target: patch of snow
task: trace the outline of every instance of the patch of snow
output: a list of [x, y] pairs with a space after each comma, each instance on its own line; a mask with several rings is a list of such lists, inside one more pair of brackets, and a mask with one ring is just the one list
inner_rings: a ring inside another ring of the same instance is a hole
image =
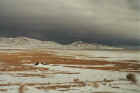
[[77, 59], [81, 59], [96, 60], [100, 60], [115, 61], [122, 61], [131, 60], [135, 60], [140, 62], [140, 51], [130, 50], [118, 50], [120, 51], [112, 50], [53, 50], [53, 53], [54, 51], [56, 55], [60, 56], [71, 57]]

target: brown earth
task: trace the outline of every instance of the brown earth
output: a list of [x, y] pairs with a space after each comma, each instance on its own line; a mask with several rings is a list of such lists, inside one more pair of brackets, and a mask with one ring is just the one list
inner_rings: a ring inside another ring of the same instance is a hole
[[[0, 62], [2, 66], [0, 69], [0, 71], [16, 71], [35, 70], [37, 69], [41, 71], [44, 70], [49, 70], [46, 68], [38, 68], [30, 66], [21, 65], [24, 64], [36, 64], [36, 62], [43, 62], [45, 64], [59, 64], [76, 65], [90, 65], [90, 67], [74, 66], [66, 66], [69, 67], [79, 68], [90, 69], [107, 70], [120, 71], [125, 71], [129, 70], [133, 72], [135, 72], [135, 70], [139, 70], [136, 72], [139, 72], [140, 64], [137, 63], [132, 61], [131, 63], [129, 62], [111, 62], [105, 61], [89, 60], [75, 59], [64, 57], [57, 56], [46, 51], [28, 50], [23, 50], [25, 51], [20, 51], [15, 53], [1, 52], [0, 53]], [[102, 67], [95, 67], [97, 65], [102, 65]], [[105, 65], [114, 65], [112, 66], [103, 66]], [[92, 67], [93, 64], [94, 67]], [[10, 64], [10, 68], [9, 66]]]
[[[52, 55], [50, 51], [45, 51], [29, 50], [25, 50], [23, 51], [19, 51], [15, 53], [5, 52], [0, 52], [0, 74], [3, 74], [3, 72], [7, 73], [10, 71], [33, 71], [37, 70], [41, 71], [50, 70], [47, 68], [36, 67], [28, 65], [23, 65], [26, 64], [36, 64], [37, 62], [45, 64], [51, 64], [56, 65], [65, 64], [68, 65], [64, 67], [80, 68], [83, 69], [87, 69], [106, 70], [118, 71], [133, 72], [140, 72], [140, 64], [138, 64], [138, 62], [134, 60], [123, 62], [111, 62], [105, 61], [89, 60], [75, 59], [64, 57], [57, 56], [53, 53]], [[75, 79], [69, 84], [57, 84], [39, 83], [32, 83], [22, 84], [16, 83], [0, 84], [0, 86], [19, 86], [19, 93], [24, 93], [24, 87], [27, 86], [35, 86], [35, 88], [43, 90], [50, 89], [64, 88], [67, 90], [63, 90], [61, 91], [66, 91], [72, 87], [82, 87], [86, 85], [85, 82], [79, 80], [79, 79]], [[19, 73], [14, 77], [36, 77], [47, 78], [49, 73], [45, 75], [43, 74], [35, 74]], [[87, 85], [92, 86], [98, 88], [99, 86], [98, 82], [99, 83], [103, 83], [104, 84], [112, 82], [112, 80], [103, 80], [105, 81], [87, 82]], [[80, 73], [76, 73], [61, 71], [52, 72], [49, 74], [78, 74]], [[112, 93], [110, 92], [92, 92], [95, 93]], [[6, 91], [9, 89], [0, 89], [1, 93], [2, 91]], [[110, 66], [105, 66], [105, 65], [109, 65]], [[120, 88], [118, 87], [113, 87], [116, 88]], [[101, 67], [98, 66], [101, 65]], [[97, 67], [95, 66], [98, 65]]]

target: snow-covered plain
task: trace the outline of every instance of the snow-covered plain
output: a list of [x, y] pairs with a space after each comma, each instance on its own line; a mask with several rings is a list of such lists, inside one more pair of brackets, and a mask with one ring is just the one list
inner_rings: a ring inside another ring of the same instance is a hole
[[[23, 64], [23, 66], [26, 66], [40, 68], [48, 68], [48, 70], [38, 70], [40, 69], [25, 71], [0, 71], [0, 93], [140, 93], [140, 88], [139, 90], [140, 84], [140, 78], [139, 69], [136, 69], [137, 72], [121, 71], [106, 70], [90, 69], [78, 68], [78, 66], [85, 67], [88, 65], [78, 65], [58, 64], [51, 64], [45, 65], [41, 64], [37, 65], [31, 64]], [[140, 59], [140, 51], [130, 51], [126, 50], [122, 51], [118, 50], [119, 51], [113, 50], [63, 50], [51, 50], [49, 51], [61, 57], [68, 57], [76, 59], [101, 60], [113, 61], [127, 62], [125, 61], [131, 62], [136, 61], [139, 65]], [[132, 73], [136, 76], [137, 82], [135, 83], [127, 79], [126, 77], [128, 73]], [[94, 67], [113, 67], [116, 65], [110, 64], [106, 65], [89, 65], [87, 66]], [[4, 64], [0, 64], [1, 67]], [[20, 56], [23, 57], [25, 56]]]
[[[4, 72], [0, 72], [0, 85], [3, 84], [14, 84], [10, 86], [0, 86], [0, 89], [7, 89], [8, 87], [8, 91], [0, 92], [1, 93], [20, 93], [19, 90], [20, 85], [27, 84], [24, 86], [24, 90], [25, 90], [23, 93], [65, 93], [139, 93], [140, 91], [139, 87], [140, 87], [139, 82], [138, 84], [134, 84], [126, 79], [126, 74], [127, 76], [128, 72], [108, 71], [95, 70], [89, 69], [84, 69], [74, 68], [64, 67], [62, 64], [61, 66], [51, 65], [43, 66], [45, 65], [39, 65], [35, 67], [37, 67], [50, 68], [48, 69], [50, 70], [41, 72], [42, 71], [31, 71], [25, 72], [27, 71], [19, 72], [20, 71], [14, 72], [10, 72], [6, 73]], [[38, 89], [36, 88], [42, 85], [40, 84], [44, 84], [45, 83], [47, 84], [43, 86], [45, 87], [59, 85], [68, 85], [72, 86], [73, 87], [65, 88], [60, 88], [44, 90], [42, 89]], [[49, 77], [46, 78], [36, 77], [23, 77], [19, 75], [24, 74], [26, 73], [27, 74], [45, 74]], [[74, 73], [80, 73], [78, 74], [54, 74], [52, 73], [56, 71], [62, 71]], [[78, 83], [76, 87], [74, 87], [71, 85], [76, 84], [73, 79], [77, 79], [77, 83], [78, 82], [82, 82], [85, 84], [82, 86], [78, 85]], [[139, 79], [140, 75], [136, 73], [135, 73]], [[32, 86], [29, 85], [32, 84], [36, 84]], [[29, 66], [33, 66], [35, 65], [31, 65]]]
[[131, 60], [140, 61], [140, 50], [52, 50], [56, 55], [61, 56], [70, 57], [78, 59], [86, 59], [90, 60], [88, 59], [95, 60], [93, 59], [97, 60], [101, 60], [114, 61], [129, 61]]

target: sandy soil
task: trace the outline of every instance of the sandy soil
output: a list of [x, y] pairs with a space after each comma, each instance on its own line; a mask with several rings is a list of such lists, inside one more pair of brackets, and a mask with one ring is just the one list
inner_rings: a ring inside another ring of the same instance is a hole
[[[69, 57], [59, 56], [55, 55], [55, 53], [51, 53], [51, 51], [31, 50], [8, 50], [4, 51], [4, 50], [0, 52], [0, 93], [39, 93], [92, 93], [140, 93], [139, 86], [140, 88], [139, 83], [135, 84], [131, 81], [126, 78], [126, 75], [131, 72], [137, 75], [139, 75], [140, 71], [140, 65], [139, 61], [127, 60], [129, 61], [116, 61], [94, 60], [74, 59]], [[38, 66], [36, 63], [39, 62]]]

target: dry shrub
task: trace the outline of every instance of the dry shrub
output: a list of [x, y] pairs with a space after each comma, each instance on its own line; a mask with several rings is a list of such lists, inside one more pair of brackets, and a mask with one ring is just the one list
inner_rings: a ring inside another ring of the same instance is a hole
[[135, 83], [137, 82], [135, 74], [129, 73], [129, 75], [128, 73], [126, 77], [127, 79], [128, 80], [132, 82]]

